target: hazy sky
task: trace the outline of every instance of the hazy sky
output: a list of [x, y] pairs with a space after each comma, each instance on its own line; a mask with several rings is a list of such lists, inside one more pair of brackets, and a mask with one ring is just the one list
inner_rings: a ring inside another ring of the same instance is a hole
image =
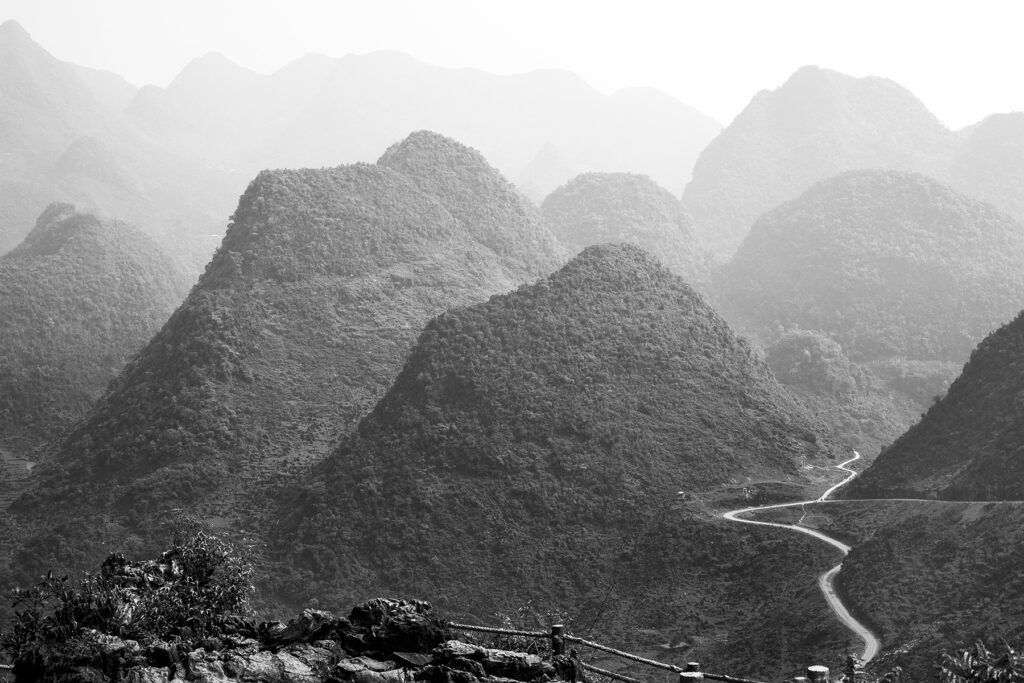
[[974, 0], [967, 2], [904, 0], [832, 2], [825, 0], [628, 0], [512, 0], [335, 0], [0, 0], [0, 20], [17, 19], [45, 49], [65, 60], [118, 72], [135, 84], [166, 85], [189, 60], [214, 50], [243, 65], [265, 74], [310, 51], [336, 56], [385, 49], [398, 49], [433, 65], [473, 67], [504, 74], [548, 67], [571, 69], [603, 92], [638, 84], [659, 88], [727, 124], [759, 89], [778, 87], [800, 65], [815, 64], [858, 76], [887, 76], [912, 90], [939, 118], [956, 129], [990, 113], [1024, 109], [1024, 43], [1021, 38], [1024, 3], [1017, 0]]

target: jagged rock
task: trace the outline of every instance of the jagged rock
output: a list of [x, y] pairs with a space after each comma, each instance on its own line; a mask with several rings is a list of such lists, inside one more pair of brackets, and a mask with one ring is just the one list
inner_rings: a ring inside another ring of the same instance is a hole
[[[287, 651], [276, 653], [264, 650], [238, 652], [234, 651], [224, 654], [195, 650], [187, 655], [184, 676], [185, 680], [201, 683], [217, 683], [229, 681], [263, 681], [275, 683], [321, 683], [324, 679], [324, 675], [316, 671], [300, 657]], [[299, 649], [310, 650], [317, 649], [307, 645], [299, 645]], [[310, 652], [304, 652], [305, 656], [314, 662]]]
[[450, 635], [440, 621], [433, 619], [431, 606], [427, 602], [377, 598], [354, 607], [349, 617], [352, 629], [343, 640], [344, 647], [352, 653], [384, 653], [388, 655], [397, 651], [426, 652], [448, 639]]
[[268, 624], [266, 629], [261, 625], [260, 632], [264, 643], [273, 648], [277, 648], [294, 643], [309, 643], [314, 641], [327, 639], [343, 622], [329, 612], [310, 609], [305, 609], [300, 616], [289, 621], [287, 626], [280, 627], [279, 621]]
[[339, 655], [333, 642], [329, 641], [317, 641], [320, 645], [315, 644], [297, 643], [290, 646], [286, 649], [286, 653], [296, 658], [323, 677], [339, 659]]
[[122, 683], [167, 683], [171, 680], [169, 668], [164, 667], [140, 666], [129, 669], [125, 674]]
[[[419, 677], [412, 669], [394, 668], [394, 662], [382, 662], [363, 657], [356, 657], [343, 660], [339, 662], [331, 669], [330, 674], [326, 679], [327, 681], [351, 683], [408, 683]], [[393, 667], [389, 669], [383, 668], [389, 664]]]
[[546, 662], [536, 655], [518, 652], [485, 648], [450, 639], [434, 651], [436, 663], [443, 663], [453, 668], [466, 670], [460, 666], [455, 666], [456, 661], [460, 663], [466, 660], [479, 663], [489, 677], [506, 677], [521, 680], [530, 680], [545, 675], [555, 675], [555, 667], [550, 662]]

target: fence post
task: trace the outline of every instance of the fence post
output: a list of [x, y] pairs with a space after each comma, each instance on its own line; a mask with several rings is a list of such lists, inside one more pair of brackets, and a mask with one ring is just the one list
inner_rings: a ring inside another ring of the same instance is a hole
[[703, 679], [704, 677], [702, 672], [700, 672], [700, 666], [698, 662], [689, 662], [685, 665], [684, 670], [679, 673], [679, 677], [680, 683], [687, 683], [687, 681], [695, 679]]
[[563, 637], [564, 633], [564, 626], [561, 624], [553, 624], [551, 627], [551, 644], [553, 655], [563, 655], [565, 650], [565, 642]]
[[821, 665], [813, 665], [806, 668], [807, 679], [812, 683], [828, 683], [829, 679], [829, 668]]

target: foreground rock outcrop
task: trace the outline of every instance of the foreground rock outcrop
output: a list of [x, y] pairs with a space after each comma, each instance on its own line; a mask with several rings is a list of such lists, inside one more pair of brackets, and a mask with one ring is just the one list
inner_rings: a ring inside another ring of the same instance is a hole
[[155, 642], [148, 645], [91, 630], [80, 637], [91, 646], [77, 656], [40, 667], [21, 662], [15, 665], [16, 680], [89, 681], [124, 681], [134, 683], [151, 683], [175, 681], [260, 681], [296, 683], [342, 682], [365, 683], [402, 683], [415, 680], [430, 683], [472, 683], [476, 681], [546, 681], [571, 670], [573, 663], [564, 655], [543, 660], [539, 655], [489, 648], [453, 639], [443, 622], [434, 617], [428, 602], [376, 599], [356, 606], [348, 617], [337, 617], [329, 612], [309, 609], [285, 624], [278, 622], [255, 623], [240, 619], [226, 625], [222, 635], [203, 639], [195, 648], [179, 642]]

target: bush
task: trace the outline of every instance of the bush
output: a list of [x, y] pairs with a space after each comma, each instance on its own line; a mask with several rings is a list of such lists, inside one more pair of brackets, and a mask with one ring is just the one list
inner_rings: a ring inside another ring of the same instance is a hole
[[995, 683], [1024, 681], [1024, 656], [1017, 652], [1007, 644], [1003, 644], [1003, 652], [994, 652], [988, 649], [985, 644], [979, 641], [975, 645], [973, 649], [963, 650], [953, 655], [944, 652], [940, 668], [940, 680], [946, 683]]
[[184, 641], [190, 644], [207, 637], [218, 635], [227, 616], [247, 612], [253, 571], [230, 544], [204, 531], [193, 528], [175, 534], [171, 548], [154, 561], [129, 562], [120, 554], [110, 554], [97, 574], [87, 574], [79, 581], [54, 576], [51, 572], [32, 588], [14, 590], [12, 628], [0, 636], [0, 648], [17, 664], [37, 670], [41, 667], [50, 668], [54, 663], [89, 657], [97, 644], [96, 633], [147, 643], [158, 639]]

